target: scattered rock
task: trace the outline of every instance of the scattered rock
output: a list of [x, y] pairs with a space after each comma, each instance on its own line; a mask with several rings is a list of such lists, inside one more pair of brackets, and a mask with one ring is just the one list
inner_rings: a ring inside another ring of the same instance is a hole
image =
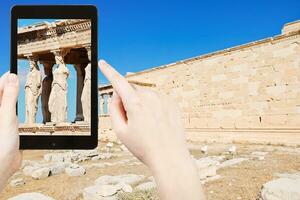
[[214, 158], [210, 157], [203, 157], [205, 158], [201, 158], [197, 160], [195, 160], [196, 165], [198, 168], [199, 169], [205, 168], [211, 166], [215, 166], [220, 165], [220, 162]]
[[212, 177], [217, 175], [217, 167], [215, 166], [208, 166], [210, 167], [206, 167], [198, 169], [198, 173], [199, 177], [201, 180], [205, 179], [209, 177]]
[[147, 180], [153, 181], [151, 182], [155, 182], [155, 178], [153, 176], [151, 176], [147, 178], [149, 179]]
[[208, 146], [206, 145], [202, 147], [201, 146], [201, 151], [202, 153], [206, 154], [208, 150]]
[[128, 193], [132, 193], [133, 192], [133, 188], [129, 185], [128, 184], [124, 184], [122, 187], [122, 191]]
[[110, 142], [106, 144], [106, 147], [111, 148], [115, 145], [111, 142]]
[[72, 164], [72, 165], [66, 168], [65, 167], [65, 172], [70, 176], [81, 176], [85, 174], [86, 172], [85, 168], [81, 166], [76, 164]]
[[40, 167], [36, 166], [25, 166], [23, 169], [23, 174], [26, 176], [31, 176], [32, 172], [38, 169]]
[[121, 183], [128, 184], [130, 185], [135, 184], [139, 182], [145, 178], [146, 177], [142, 175], [130, 174], [126, 174], [124, 175], [114, 176], [106, 175], [99, 177], [95, 182], [95, 184], [101, 185], [110, 184], [116, 184]]
[[94, 200], [107, 199], [102, 197], [114, 197], [109, 199], [113, 200], [111, 199], [115, 199], [117, 200], [117, 197], [112, 195], [114, 195], [117, 193], [117, 189], [116, 186], [112, 185], [96, 185], [88, 187], [83, 190], [83, 199], [86, 200]]
[[54, 200], [54, 199], [48, 196], [44, 195], [40, 193], [25, 193], [18, 195], [14, 197], [7, 199], [10, 200]]
[[200, 183], [204, 184], [208, 182], [214, 181], [219, 179], [222, 177], [219, 175], [214, 175], [216, 176], [209, 177], [200, 181], [202, 182]]
[[249, 160], [248, 158], [235, 158], [225, 161], [223, 163], [222, 162], [218, 168], [222, 168], [227, 167], [241, 163], [241, 162]]
[[50, 169], [51, 175], [57, 175], [62, 173], [66, 170], [64, 169], [72, 164], [71, 163], [63, 162], [57, 162], [59, 163], [55, 163], [51, 165], [50, 164]]
[[236, 152], [236, 146], [231, 146], [228, 150], [229, 153], [231, 154], [235, 154]]
[[47, 154], [46, 154], [43, 156], [45, 161], [48, 162], [50, 162], [52, 159], [52, 155], [53, 154], [49, 153]]
[[280, 178], [275, 180], [274, 180], [264, 184], [261, 193], [261, 198], [264, 200], [281, 200], [285, 199], [292, 200], [299, 200], [300, 198], [300, 179], [298, 178]]
[[32, 172], [31, 175], [32, 178], [38, 180], [47, 178], [50, 174], [50, 168], [46, 167], [42, 167], [42, 168], [37, 169]]
[[50, 162], [50, 161], [55, 162], [63, 162], [65, 161], [65, 157], [64, 153], [52, 153], [50, 154], [45, 154], [44, 156], [44, 160]]
[[208, 177], [216, 176], [217, 174], [217, 168], [216, 166], [220, 165], [220, 162], [215, 159], [214, 159], [211, 157], [207, 157], [203, 158], [196, 160], [195, 161], [198, 171], [199, 176], [201, 180], [206, 179]]
[[147, 182], [140, 184], [134, 188], [137, 190], [150, 190], [154, 188], [156, 188], [156, 183], [151, 181], [152, 182]]
[[99, 185], [112, 184], [116, 184], [118, 183], [117, 180], [116, 176], [106, 175], [104, 175], [95, 180], [95, 184]]
[[121, 145], [120, 148], [122, 151], [128, 152], [129, 151], [127, 147], [125, 145]]
[[21, 169], [23, 169], [27, 166], [37, 166], [38, 165], [37, 162], [29, 160], [23, 160], [22, 163]]
[[144, 175], [128, 174], [124, 174], [126, 175], [122, 175], [116, 176], [118, 181], [118, 183], [122, 183], [131, 185], [134, 184], [138, 183], [139, 182], [145, 178], [145, 176]]
[[113, 154], [111, 153], [101, 153], [103, 154], [99, 155], [99, 158], [102, 159], [109, 159], [113, 158]]
[[16, 187], [25, 185], [25, 182], [23, 178], [16, 178], [18, 179], [14, 179], [10, 181], [10, 184], [12, 187]]

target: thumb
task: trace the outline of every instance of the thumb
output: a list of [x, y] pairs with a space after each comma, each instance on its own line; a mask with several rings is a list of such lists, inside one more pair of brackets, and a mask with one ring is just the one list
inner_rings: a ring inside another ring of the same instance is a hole
[[4, 81], [4, 86], [2, 98], [1, 107], [1, 111], [9, 118], [16, 115], [16, 104], [18, 96], [19, 88], [19, 82], [18, 78], [16, 74], [9, 74], [5, 80]]

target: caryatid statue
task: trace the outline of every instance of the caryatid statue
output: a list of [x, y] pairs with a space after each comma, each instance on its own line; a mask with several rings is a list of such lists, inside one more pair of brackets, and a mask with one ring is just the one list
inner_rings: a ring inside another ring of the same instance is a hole
[[39, 68], [37, 64], [37, 59], [29, 55], [28, 60], [29, 58], [30, 71], [27, 76], [25, 87], [25, 112], [26, 110], [25, 117], [25, 123], [29, 124], [36, 123], [36, 115], [38, 108], [38, 99], [41, 93], [41, 83], [42, 77]]
[[67, 79], [69, 75], [69, 70], [66, 66], [64, 61], [64, 57], [67, 53], [67, 51], [66, 51], [60, 50], [62, 51], [54, 51], [55, 59], [56, 63], [58, 66], [53, 72], [53, 79], [51, 92], [50, 94], [48, 106], [49, 106], [49, 110], [51, 114], [51, 121], [55, 123], [66, 122], [67, 120], [67, 106], [68, 108], [67, 99], [67, 91], [68, 87], [67, 83]]
[[47, 62], [43, 62], [44, 67], [45, 77], [42, 82], [42, 90], [41, 97], [42, 109], [43, 119], [43, 123], [51, 122], [51, 114], [48, 107], [49, 99], [51, 91], [52, 83], [53, 79], [52, 68], [54, 64], [55, 63]]
[[[82, 107], [84, 119], [85, 122], [90, 122], [91, 120], [91, 63], [90, 63], [86, 66], [85, 71], [85, 75], [84, 84], [81, 97]], [[91, 49], [90, 47], [86, 47], [89, 61], [91, 61]]]

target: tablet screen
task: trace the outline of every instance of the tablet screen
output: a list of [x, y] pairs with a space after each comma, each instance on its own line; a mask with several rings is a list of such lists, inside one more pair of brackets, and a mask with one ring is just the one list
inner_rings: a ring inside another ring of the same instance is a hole
[[18, 19], [17, 42], [17, 58], [18, 74], [20, 82], [20, 93], [18, 103], [19, 131], [20, 135], [91, 135], [91, 117], [91, 19]]

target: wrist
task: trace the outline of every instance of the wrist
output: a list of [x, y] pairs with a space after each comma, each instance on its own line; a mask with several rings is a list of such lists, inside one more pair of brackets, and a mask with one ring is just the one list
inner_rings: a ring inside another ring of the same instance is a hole
[[153, 158], [149, 164], [150, 171], [152, 172], [154, 176], [159, 176], [162, 174], [169, 174], [174, 173], [183, 172], [187, 170], [189, 171], [194, 168], [194, 165], [188, 149], [182, 148], [183, 149], [178, 149], [171, 151], [164, 151], [159, 153], [159, 155], [153, 156]]

